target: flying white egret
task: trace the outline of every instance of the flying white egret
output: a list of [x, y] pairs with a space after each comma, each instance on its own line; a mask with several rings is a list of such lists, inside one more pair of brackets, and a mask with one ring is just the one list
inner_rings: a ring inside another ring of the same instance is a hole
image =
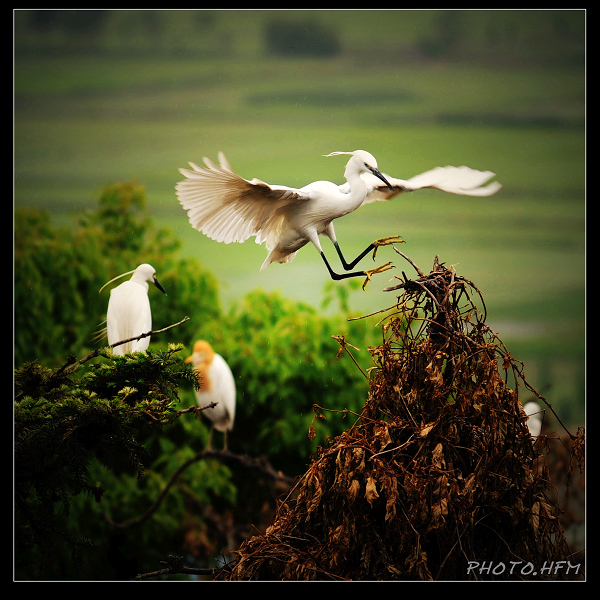
[[[148, 294], [148, 282], [153, 283], [163, 294], [167, 294], [156, 278], [155, 270], [150, 264], [141, 264], [135, 270], [124, 273], [114, 278], [103, 286], [100, 291], [114, 281], [129, 274], [133, 274], [130, 279], [111, 290], [107, 313], [106, 326], [109, 345], [132, 338], [148, 332], [152, 330], [152, 321], [150, 304]], [[113, 352], [117, 355], [124, 355], [131, 352], [144, 352], [148, 347], [150, 340], [150, 336], [125, 343], [114, 347]]]
[[[180, 203], [187, 212], [190, 225], [210, 238], [225, 243], [242, 242], [254, 235], [258, 244], [265, 242], [269, 253], [261, 268], [265, 269], [271, 262], [291, 262], [297, 251], [309, 242], [313, 243], [323, 260], [333, 280], [366, 275], [365, 284], [371, 275], [391, 268], [388, 263], [372, 270], [350, 272], [363, 257], [380, 246], [400, 241], [398, 236], [380, 239], [374, 242], [351, 262], [345, 260], [335, 235], [333, 221], [356, 210], [363, 204], [378, 200], [387, 200], [403, 192], [426, 188], [434, 188], [456, 194], [475, 196], [489, 196], [502, 187], [496, 181], [483, 186], [495, 173], [483, 172], [466, 167], [439, 167], [406, 180], [396, 179], [383, 174], [379, 171], [376, 159], [366, 151], [358, 150], [351, 152], [334, 152], [325, 156], [350, 155], [344, 174], [347, 182], [341, 186], [325, 181], [317, 181], [300, 188], [266, 184], [258, 179], [246, 180], [235, 173], [223, 153], [219, 153], [220, 167], [205, 157], [206, 169], [190, 162], [192, 170], [179, 169], [186, 179], [176, 184], [176, 192]], [[319, 238], [321, 234], [330, 238], [347, 273], [339, 274], [333, 271], [322, 249]]]
[[540, 407], [536, 402], [531, 401], [527, 403], [523, 408], [528, 417], [527, 423], [530, 433], [532, 437], [536, 438], [540, 435], [542, 427], [542, 411]]
[[233, 428], [235, 413], [236, 389], [233, 375], [227, 363], [221, 355], [215, 352], [211, 345], [206, 340], [199, 340], [194, 343], [193, 353], [184, 361], [192, 364], [195, 370], [199, 371], [202, 377], [202, 388], [196, 392], [197, 403], [201, 407], [206, 406], [212, 402], [216, 403], [216, 407], [201, 411], [212, 423], [207, 445], [207, 449], [211, 448], [212, 433], [215, 428], [224, 433], [224, 449], [227, 449], [227, 432]]

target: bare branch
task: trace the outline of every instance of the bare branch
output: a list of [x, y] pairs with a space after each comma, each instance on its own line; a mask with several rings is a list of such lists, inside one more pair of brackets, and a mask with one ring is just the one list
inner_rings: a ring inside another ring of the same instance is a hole
[[346, 351], [354, 363], [358, 368], [368, 381], [368, 376], [360, 366], [348, 348], [350, 346], [359, 352], [359, 349], [345, 341], [345, 335], [332, 335], [331, 337], [339, 343], [341, 347], [337, 355], [337, 359], [342, 354], [344, 350]]
[[294, 479], [274, 469], [266, 458], [257, 458], [246, 455], [241, 455], [233, 453], [228, 450], [220, 450], [218, 451], [206, 449], [186, 461], [176, 469], [165, 486], [156, 499], [143, 515], [137, 518], [118, 523], [114, 521], [104, 513], [100, 513], [107, 522], [118, 529], [127, 529], [142, 524], [149, 519], [152, 514], [157, 510], [168, 491], [186, 469], [196, 462], [203, 459], [212, 458], [220, 460], [225, 463], [236, 463], [246, 468], [256, 470], [274, 480], [283, 482], [287, 485], [291, 485]]
[[150, 579], [164, 575], [185, 574], [200, 576], [204, 575], [214, 577], [225, 570], [231, 570], [231, 563], [226, 563], [223, 567], [207, 568], [193, 568], [184, 566], [182, 557], [170, 555], [166, 561], [160, 561], [167, 566], [166, 567], [149, 573], [139, 574], [134, 578], [137, 580], [143, 580]]
[[[128, 342], [159, 334], [176, 327], [191, 319], [187, 316], [179, 322], [171, 325], [159, 330], [154, 330], [141, 334], [141, 335], [117, 342], [108, 346], [111, 348], [124, 344]], [[69, 367], [70, 367], [69, 372], [73, 370], [78, 366], [98, 356], [103, 348], [98, 348], [88, 355], [75, 362], [68, 362], [59, 369], [55, 375], [59, 374]]]
[[186, 316], [184, 319], [179, 322], [159, 330], [153, 330], [142, 334], [138, 336], [132, 337], [112, 344], [108, 347], [113, 348], [126, 343], [137, 340], [164, 332], [180, 325], [188, 321], [189, 317]]
[[399, 250], [394, 246], [393, 247], [394, 251], [397, 253], [410, 263], [419, 275], [420, 277], [424, 277], [425, 273], [420, 270], [420, 269], [409, 257]]

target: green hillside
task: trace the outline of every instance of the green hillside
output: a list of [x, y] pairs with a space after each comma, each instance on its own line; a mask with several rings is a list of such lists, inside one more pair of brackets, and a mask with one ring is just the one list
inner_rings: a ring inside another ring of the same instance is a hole
[[[147, 187], [149, 211], [161, 226], [170, 226], [182, 242], [181, 255], [197, 257], [217, 278], [226, 307], [254, 289], [276, 290], [319, 307], [327, 275], [315, 250], [306, 246], [291, 265], [276, 265], [258, 273], [266, 251], [249, 240], [242, 246], [217, 244], [191, 229], [173, 194], [179, 168], [223, 150], [241, 176], [296, 186], [318, 179], [343, 180], [343, 159], [321, 157], [335, 150], [367, 149], [377, 157], [381, 170], [402, 179], [439, 165], [463, 165], [495, 172], [504, 188], [490, 199], [477, 199], [424, 191], [366, 207], [336, 223], [338, 239], [349, 257], [379, 237], [398, 234], [406, 240], [403, 250], [426, 271], [436, 254], [483, 290], [491, 321], [515, 355], [524, 360], [533, 386], [551, 390], [569, 418], [581, 420], [584, 406], [585, 322], [585, 11], [20, 11], [14, 12], [14, 205], [48, 209], [55, 223], [70, 224], [84, 208], [95, 207], [98, 191], [108, 183], [136, 179]], [[365, 314], [393, 304], [394, 298], [383, 292], [388, 274], [377, 277], [364, 292], [357, 290], [349, 301], [354, 312]], [[398, 273], [406, 268], [390, 248], [381, 250], [378, 259], [395, 261]]]

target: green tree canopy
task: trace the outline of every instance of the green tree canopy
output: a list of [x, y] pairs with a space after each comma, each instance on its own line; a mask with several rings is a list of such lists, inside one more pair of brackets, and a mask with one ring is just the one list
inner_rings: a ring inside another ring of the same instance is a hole
[[[17, 209], [15, 216], [15, 443], [16, 577], [27, 579], [119, 579], [154, 570], [171, 552], [195, 564], [212, 565], [221, 552], [235, 549], [254, 526], [264, 522], [277, 497], [270, 478], [259, 477], [247, 465], [197, 457], [203, 452], [209, 429], [206, 420], [194, 412], [196, 381], [183, 361], [197, 338], [208, 339], [231, 366], [237, 384], [236, 423], [228, 443], [235, 456], [262, 457], [290, 478], [303, 472], [312, 452], [350, 424], [362, 404], [367, 387], [365, 374], [346, 357], [338, 358], [339, 343], [331, 336], [347, 335], [367, 359], [368, 338], [376, 332], [363, 320], [348, 322], [348, 296], [360, 283], [328, 286], [325, 303], [339, 303], [338, 314], [322, 313], [310, 306], [257, 290], [240, 299], [228, 312], [220, 308], [216, 278], [193, 259], [177, 258], [179, 242], [169, 230], [156, 227], [145, 211], [145, 189], [133, 181], [107, 186], [100, 195], [97, 209], [83, 214], [74, 228], [55, 228], [45, 212]], [[154, 330], [190, 319], [153, 337], [147, 353], [118, 357], [92, 340], [106, 314], [108, 292], [97, 293], [105, 282], [145, 261], [153, 265], [168, 294], [151, 297]], [[319, 417], [314, 428], [315, 404]]]

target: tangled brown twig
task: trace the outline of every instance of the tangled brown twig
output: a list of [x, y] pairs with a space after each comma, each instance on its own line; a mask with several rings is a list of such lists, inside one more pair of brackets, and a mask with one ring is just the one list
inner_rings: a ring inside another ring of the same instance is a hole
[[[426, 275], [413, 263], [419, 277], [413, 281], [406, 277], [389, 291], [401, 290], [399, 296], [382, 321], [383, 342], [370, 350], [375, 366], [371, 373], [369, 395], [355, 424], [318, 452], [305, 474], [279, 505], [275, 520], [264, 535], [256, 535], [243, 542], [235, 565], [226, 578], [233, 580], [281, 579], [299, 580], [472, 579], [581, 579], [583, 567], [570, 550], [560, 522], [561, 507], [552, 502], [548, 493], [551, 486], [547, 468], [538, 468], [538, 452], [529, 433], [518, 391], [520, 385], [534, 391], [524, 380], [523, 369], [487, 325], [483, 297], [475, 285], [435, 259], [432, 272]], [[584, 431], [572, 435], [572, 456], [583, 470]], [[339, 335], [340, 353], [348, 350], [348, 342]], [[481, 570], [482, 560], [493, 568]]]

